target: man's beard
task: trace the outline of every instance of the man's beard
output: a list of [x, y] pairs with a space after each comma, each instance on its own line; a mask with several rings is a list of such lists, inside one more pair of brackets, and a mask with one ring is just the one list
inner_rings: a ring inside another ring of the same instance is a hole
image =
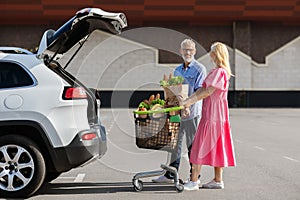
[[192, 56], [189, 58], [187, 58], [183, 55], [182, 57], [184, 61], [190, 63], [193, 59], [194, 61], [194, 56]]

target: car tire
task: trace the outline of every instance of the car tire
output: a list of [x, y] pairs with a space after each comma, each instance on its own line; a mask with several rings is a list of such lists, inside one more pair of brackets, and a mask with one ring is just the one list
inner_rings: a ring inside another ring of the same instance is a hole
[[12, 197], [17, 198], [24, 197], [28, 197], [35, 193], [39, 189], [43, 183], [46, 173], [46, 168], [44, 159], [42, 154], [37, 145], [31, 140], [25, 137], [18, 135], [8, 135], [0, 137], [0, 197]]

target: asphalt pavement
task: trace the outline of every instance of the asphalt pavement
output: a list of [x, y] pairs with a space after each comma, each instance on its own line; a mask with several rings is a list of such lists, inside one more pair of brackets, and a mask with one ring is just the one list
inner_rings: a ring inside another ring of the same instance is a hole
[[[75, 169], [63, 174], [51, 183], [44, 185], [37, 195], [29, 199], [88, 199], [160, 199], [164, 200], [187, 199], [208, 199], [253, 200], [280, 199], [289, 200], [300, 199], [300, 120], [300, 109], [230, 109], [230, 119], [237, 162], [237, 167], [224, 168], [224, 175], [225, 189], [219, 190], [200, 189], [199, 191], [185, 191], [181, 193], [177, 193], [173, 184], [157, 184], [151, 183], [152, 177], [142, 179], [144, 186], [142, 191], [136, 192], [132, 185], [132, 178], [137, 173], [158, 170], [161, 163], [168, 163], [168, 153], [164, 152], [137, 148], [135, 144], [135, 133], [132, 109], [102, 109], [101, 114], [101, 119], [107, 130], [108, 144], [108, 152], [103, 158], [86, 166]], [[189, 174], [187, 152], [184, 148], [179, 174], [181, 179], [186, 180]], [[205, 165], [201, 172], [201, 182], [205, 183], [213, 179], [213, 168]]]

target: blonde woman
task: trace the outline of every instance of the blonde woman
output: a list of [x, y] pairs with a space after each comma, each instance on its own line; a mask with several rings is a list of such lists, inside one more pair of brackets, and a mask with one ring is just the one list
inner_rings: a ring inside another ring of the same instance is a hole
[[223, 43], [217, 42], [211, 45], [210, 56], [216, 67], [210, 72], [204, 81], [203, 87], [199, 89], [191, 96], [183, 101], [183, 105], [185, 106], [186, 115], [188, 115], [189, 107], [196, 102], [203, 99], [202, 117], [199, 123], [193, 143], [190, 157], [190, 161], [192, 164], [192, 176], [190, 181], [184, 185], [184, 190], [198, 190], [199, 188], [197, 181], [202, 165], [209, 165], [214, 167], [215, 177], [211, 182], [202, 185], [202, 187], [212, 189], [220, 189], [224, 188], [224, 183], [222, 177], [223, 167], [236, 166], [234, 150], [229, 120], [229, 116], [227, 96], [228, 92], [229, 81], [231, 74], [229, 62], [229, 56], [227, 48]]

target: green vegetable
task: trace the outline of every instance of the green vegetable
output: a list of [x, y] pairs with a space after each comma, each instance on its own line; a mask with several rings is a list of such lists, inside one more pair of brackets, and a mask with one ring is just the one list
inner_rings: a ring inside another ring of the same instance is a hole
[[168, 81], [162, 80], [160, 82], [160, 86], [164, 87], [168, 86]]
[[139, 108], [146, 108], [148, 111], [150, 108], [150, 106], [144, 102], [141, 102], [138, 107]]
[[176, 76], [171, 78], [167, 81], [165, 80], [161, 80], [160, 82], [160, 86], [164, 87], [178, 85], [182, 84], [184, 82], [184, 78], [181, 76]]
[[156, 99], [152, 101], [151, 104], [152, 105], [159, 104], [163, 106], [165, 105], [165, 101], [161, 99]]

